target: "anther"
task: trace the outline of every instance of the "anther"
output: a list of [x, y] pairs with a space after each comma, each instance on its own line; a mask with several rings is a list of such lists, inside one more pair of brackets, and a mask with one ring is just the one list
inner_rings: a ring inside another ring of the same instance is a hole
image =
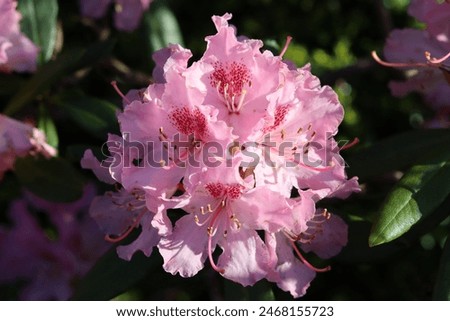
[[292, 40], [292, 37], [291, 36], [287, 36], [286, 38], [286, 42], [280, 54], [280, 57], [284, 57], [283, 56], [287, 50], [289, 45]]

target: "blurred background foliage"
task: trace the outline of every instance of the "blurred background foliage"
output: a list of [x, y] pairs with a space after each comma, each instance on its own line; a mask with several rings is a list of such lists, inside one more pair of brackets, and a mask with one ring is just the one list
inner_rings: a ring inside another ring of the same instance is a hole
[[[169, 42], [177, 42], [192, 50], [195, 60], [200, 57], [205, 48], [204, 37], [215, 32], [210, 16], [231, 12], [239, 34], [264, 40], [267, 49], [279, 53], [288, 35], [294, 37], [284, 57], [301, 66], [309, 62], [322, 83], [332, 86], [338, 94], [346, 112], [337, 140], [351, 140], [357, 136], [361, 143], [341, 153], [349, 164], [349, 173], [360, 176], [363, 192], [346, 200], [329, 202], [323, 205], [346, 220], [349, 225], [349, 244], [340, 255], [326, 262], [310, 258], [317, 266], [331, 264], [333, 270], [318, 275], [302, 300], [429, 300], [433, 298], [442, 253], [450, 222], [448, 218], [450, 205], [448, 196], [430, 216], [394, 241], [373, 247], [368, 244], [371, 227], [380, 210], [380, 205], [407, 168], [413, 164], [412, 155], [433, 152], [427, 140], [420, 151], [406, 150], [416, 143], [416, 135], [384, 147], [385, 139], [418, 130], [431, 112], [419, 95], [410, 95], [402, 99], [392, 97], [387, 86], [390, 79], [401, 79], [401, 72], [376, 65], [370, 56], [372, 49], [381, 54], [386, 37], [393, 28], [422, 27], [406, 13], [409, 0], [260, 0], [198, 1], [154, 0], [139, 29], [131, 33], [120, 32], [111, 27], [111, 16], [98, 21], [80, 18], [77, 1], [59, 1], [54, 50], [49, 63], [53, 74], [45, 70], [32, 76], [37, 79], [30, 85], [30, 76], [16, 75], [0, 76], [0, 103], [16, 117], [37, 119], [40, 126], [46, 131], [51, 143], [59, 146], [59, 155], [79, 174], [74, 179], [88, 180], [92, 174], [79, 168], [79, 159], [87, 146], [98, 151], [108, 132], [118, 133], [114, 115], [122, 101], [109, 83], [115, 79], [123, 92], [148, 85], [153, 67], [151, 53]], [[263, 300], [274, 299], [291, 300], [290, 296], [268, 282], [260, 282], [253, 287], [244, 288], [223, 278], [207, 266], [195, 277], [185, 279], [165, 273], [161, 267], [162, 261], [157, 252], [149, 259], [138, 253], [131, 262], [120, 261], [112, 248], [85, 278], [76, 282], [74, 299], [161, 300], [211, 300], [244, 299]], [[4, 214], [8, 202], [20, 189], [20, 175], [8, 174], [0, 186], [0, 211]], [[448, 147], [448, 131], [429, 138], [435, 149]], [[405, 151], [406, 159], [395, 158], [393, 163], [384, 157], [389, 151], [388, 147]], [[0, 299], [14, 299], [15, 287], [9, 286], [0, 289]], [[26, 97], [24, 86], [33, 92]]]

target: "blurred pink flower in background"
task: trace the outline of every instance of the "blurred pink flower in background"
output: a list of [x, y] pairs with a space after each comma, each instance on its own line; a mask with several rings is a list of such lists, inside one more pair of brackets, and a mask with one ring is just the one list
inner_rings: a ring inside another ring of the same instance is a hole
[[18, 157], [23, 157], [27, 155], [41, 155], [48, 158], [56, 155], [56, 150], [46, 143], [45, 134], [41, 131], [28, 124], [21, 122], [0, 114], [0, 180], [6, 171], [13, 169], [15, 160]]
[[114, 25], [118, 30], [130, 32], [136, 29], [139, 25], [144, 11], [148, 9], [153, 0], [79, 0], [79, 3], [82, 16], [97, 19], [101, 18], [105, 16], [110, 5], [113, 4], [114, 8]]
[[35, 71], [36, 67], [37, 57], [39, 49], [25, 35], [20, 32], [20, 26], [19, 22], [21, 18], [21, 14], [16, 10], [17, 2], [12, 0], [0, 0], [0, 72], [9, 72], [13, 71], [22, 72], [30, 72]]
[[76, 283], [108, 248], [109, 244], [103, 240], [103, 236], [88, 213], [89, 206], [96, 192], [93, 185], [86, 185], [83, 196], [77, 201], [72, 203], [54, 203], [46, 201], [26, 192], [23, 197], [12, 202], [7, 213], [12, 226], [0, 225], [0, 284], [19, 284], [20, 290], [19, 296], [21, 300], [68, 300], [71, 296]]
[[408, 9], [409, 14], [425, 24], [425, 30], [412, 29], [399, 29], [392, 31], [387, 40], [384, 49], [384, 55], [387, 61], [384, 65], [401, 68], [408, 70], [408, 75], [406, 81], [391, 81], [389, 85], [393, 95], [402, 97], [412, 92], [418, 92], [422, 94], [426, 103], [435, 110], [436, 114], [434, 119], [425, 124], [429, 127], [450, 127], [450, 62], [450, 16], [450, 2], [444, 2], [440, 4], [433, 0], [413, 0]]

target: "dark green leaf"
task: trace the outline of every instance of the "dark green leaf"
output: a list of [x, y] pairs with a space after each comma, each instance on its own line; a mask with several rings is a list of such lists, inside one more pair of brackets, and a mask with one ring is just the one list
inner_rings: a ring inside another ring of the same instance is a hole
[[58, 103], [60, 106], [74, 122], [91, 134], [101, 139], [106, 139], [108, 133], [113, 132], [118, 132], [118, 126], [116, 114], [117, 108], [112, 104], [107, 101], [91, 97], [83, 96], [79, 96], [77, 97], [70, 97], [61, 99]]
[[431, 162], [448, 160], [450, 157], [450, 148], [441, 148], [444, 146], [450, 146], [450, 129], [429, 129], [427, 130], [418, 130], [400, 134], [376, 143], [369, 147], [360, 149], [352, 154], [345, 158], [349, 165], [348, 172], [349, 176], [358, 176], [363, 180], [369, 177], [375, 177], [383, 174], [389, 171], [402, 169], [413, 164], [426, 164]]
[[57, 26], [58, 4], [57, 0], [20, 0], [18, 3], [18, 8], [22, 15], [21, 26], [21, 30], [40, 48], [39, 59], [40, 64], [47, 62], [52, 56], [54, 49], [56, 40]]
[[80, 282], [77, 287], [74, 295], [71, 299], [76, 300], [109, 300], [113, 298], [127, 290], [136, 283], [147, 275], [151, 269], [157, 266], [160, 262], [155, 262], [154, 258], [147, 258], [140, 252], [135, 254], [130, 262], [121, 259], [117, 256], [116, 249], [114, 247], [106, 253]]
[[433, 212], [445, 199], [450, 193], [450, 162], [444, 162], [436, 164], [414, 166], [411, 170], [407, 172], [390, 193], [381, 208], [380, 215], [374, 225], [369, 240], [370, 246], [374, 246], [394, 240], [409, 230], [413, 225]]
[[101, 43], [97, 43], [85, 49], [78, 48], [68, 51], [61, 55], [55, 60], [43, 65], [33, 76], [30, 80], [25, 83], [9, 102], [5, 109], [4, 113], [10, 116], [11, 115], [20, 111], [23, 107], [48, 89], [54, 84], [61, 80], [62, 77], [88, 65], [92, 64], [103, 56], [110, 52], [114, 44], [114, 41], [106, 41]]
[[144, 16], [144, 25], [150, 47], [151, 52], [155, 51], [167, 46], [169, 43], [183, 45], [183, 41], [181, 32], [175, 16], [166, 5], [159, 2], [154, 5]]
[[50, 145], [56, 149], [58, 148], [59, 139], [56, 127], [48, 111], [45, 107], [41, 105], [39, 109], [39, 111], [38, 128], [44, 132], [46, 136], [47, 142]]
[[15, 173], [23, 186], [38, 196], [47, 200], [55, 202], [71, 202], [77, 200], [82, 196], [83, 186], [83, 181], [78, 173], [72, 166], [72, 165], [63, 159], [57, 158], [44, 159], [44, 158], [25, 157], [17, 159], [15, 163]]
[[441, 258], [438, 274], [435, 285], [433, 296], [433, 300], [443, 300], [450, 301], [450, 234], [449, 234], [446, 241]]

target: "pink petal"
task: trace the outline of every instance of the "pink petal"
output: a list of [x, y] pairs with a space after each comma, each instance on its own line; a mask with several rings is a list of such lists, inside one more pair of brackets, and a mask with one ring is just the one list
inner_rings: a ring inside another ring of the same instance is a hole
[[[160, 254], [161, 254], [164, 260], [163, 268], [168, 272], [174, 275], [178, 273], [183, 277], [191, 277], [198, 273], [204, 266], [204, 262], [208, 254], [207, 248], [208, 240], [208, 236], [206, 231], [206, 227], [200, 228], [195, 222], [193, 215], [187, 215], [180, 218], [177, 222], [171, 235], [162, 238], [158, 246]], [[215, 243], [213, 247], [215, 248]]]
[[268, 274], [267, 278], [269, 281], [276, 282], [279, 288], [285, 291], [290, 292], [293, 297], [296, 298], [303, 296], [310, 285], [310, 283], [314, 278], [316, 273], [303, 264], [294, 256], [292, 248], [284, 235], [280, 233], [272, 234], [266, 233], [266, 244], [272, 248], [272, 253], [276, 253], [277, 262], [272, 271]]
[[81, 160], [81, 167], [85, 169], [89, 169], [93, 171], [96, 176], [99, 180], [108, 184], [114, 184], [116, 181], [112, 178], [110, 173], [109, 170], [109, 166], [106, 166], [108, 165], [104, 163], [100, 163], [94, 155], [91, 150], [86, 150], [82, 159]]
[[94, 1], [90, 0], [79, 0], [81, 15], [84, 16], [96, 19], [103, 17], [106, 14], [108, 6], [112, 3], [112, 0], [98, 0]]
[[20, 32], [20, 27], [19, 22], [21, 18], [20, 13], [16, 10], [17, 2], [10, 0], [0, 0], [0, 19], [2, 27], [0, 31], [0, 70], [9, 71], [13, 70], [20, 72], [35, 71], [37, 59], [38, 49], [25, 35]]
[[117, 246], [117, 252], [119, 257], [125, 260], [130, 261], [135, 252], [142, 251], [148, 258], [152, 253], [153, 248], [157, 245], [160, 239], [158, 232], [152, 225], [152, 215], [145, 215], [142, 219], [140, 223], [142, 229], [140, 234], [137, 239], [132, 242], [131, 244], [127, 245]]
[[341, 250], [347, 243], [347, 235], [348, 229], [347, 225], [339, 216], [335, 215], [330, 215], [332, 216], [321, 225], [322, 231], [315, 234], [315, 238], [309, 243], [302, 244], [302, 249], [307, 252], [312, 251], [322, 258], [327, 259], [334, 256], [338, 254]]
[[220, 255], [218, 262], [218, 266], [224, 269], [224, 277], [246, 286], [252, 285], [266, 276], [268, 265], [268, 253], [264, 243], [255, 231], [243, 228], [237, 230], [229, 229], [227, 234], [219, 243], [224, 252]]

